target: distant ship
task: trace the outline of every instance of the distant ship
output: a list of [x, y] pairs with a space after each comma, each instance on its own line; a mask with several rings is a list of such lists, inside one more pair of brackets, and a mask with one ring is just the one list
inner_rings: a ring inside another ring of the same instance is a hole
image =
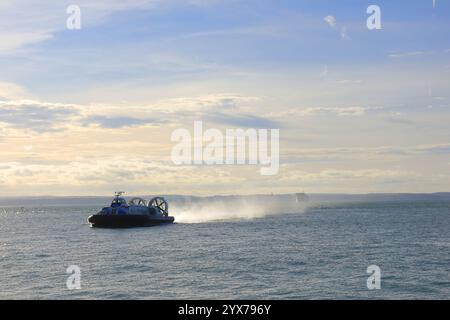
[[296, 193], [296, 201], [297, 203], [304, 202], [308, 202], [309, 200], [309, 196], [303, 192], [301, 193]]
[[127, 202], [122, 196], [125, 192], [116, 192], [115, 196], [110, 206], [102, 208], [102, 210], [93, 215], [89, 216], [88, 221], [92, 227], [105, 228], [120, 228], [145, 227], [171, 223], [174, 223], [174, 217], [169, 216], [168, 211], [168, 203], [164, 198], [160, 197], [153, 198], [148, 202], [144, 199], [136, 197]]

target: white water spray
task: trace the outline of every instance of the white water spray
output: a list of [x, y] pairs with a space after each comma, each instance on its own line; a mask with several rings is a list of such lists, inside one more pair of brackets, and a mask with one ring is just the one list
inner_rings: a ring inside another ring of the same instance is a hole
[[248, 220], [267, 216], [291, 213], [303, 213], [307, 205], [307, 202], [297, 202], [294, 195], [290, 196], [282, 195], [284, 196], [254, 196], [207, 198], [197, 198], [179, 202], [177, 201], [172, 202], [171, 211], [178, 223], [200, 223], [216, 221], [237, 220]]

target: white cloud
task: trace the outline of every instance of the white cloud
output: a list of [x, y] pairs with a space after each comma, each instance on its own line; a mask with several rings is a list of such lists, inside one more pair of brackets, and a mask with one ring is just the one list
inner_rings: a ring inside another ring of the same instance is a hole
[[[338, 27], [337, 19], [334, 16], [330, 15], [329, 15], [325, 17], [324, 20], [331, 28], [335, 29], [339, 28]], [[346, 26], [342, 26], [341, 28], [340, 26], [340, 36], [342, 40], [350, 40], [350, 38], [348, 35]]]
[[83, 159], [72, 161], [66, 161], [56, 164], [52, 163], [46, 164], [32, 164], [15, 161], [11, 162], [0, 162], [0, 180], [2, 184], [0, 191], [13, 190], [18, 186], [24, 190], [39, 188], [42, 192], [50, 192], [55, 195], [65, 195], [66, 190], [77, 190], [78, 194], [89, 194], [94, 190], [110, 190], [116, 186], [123, 188], [130, 192], [150, 193], [155, 192], [173, 193], [177, 192], [187, 194], [197, 187], [204, 188], [211, 185], [212, 181], [216, 184], [234, 185], [245, 180], [239, 175], [232, 175], [227, 168], [188, 166], [176, 166], [171, 163], [162, 161], [150, 161], [149, 157], [138, 157], [131, 155], [124, 156], [116, 155], [101, 159]]
[[226, 94], [215, 94], [200, 96], [176, 98], [160, 100], [151, 106], [151, 109], [170, 113], [183, 111], [192, 112], [196, 111], [217, 110], [224, 111], [241, 107], [248, 103], [256, 103], [261, 101], [261, 99], [253, 96], [244, 96], [230, 93], [230, 94], [224, 93]]
[[[38, 1], [22, 1], [24, 0], [2, 2], [2, 9], [0, 13], [0, 44], [0, 53], [10, 53], [17, 49], [28, 45], [38, 43], [50, 39], [56, 32], [64, 30], [66, 26], [65, 22], [68, 17], [66, 10], [69, 5], [73, 4], [72, 1], [65, 0], [61, 1], [44, 0]], [[76, 4], [81, 7], [83, 23], [83, 27], [87, 27], [99, 23], [113, 13], [124, 10], [134, 8], [148, 8], [160, 1], [152, 0], [131, 0], [127, 1], [117, 0], [102, 0], [93, 2], [88, 0], [77, 0]]]
[[361, 116], [365, 115], [367, 111], [372, 109], [372, 108], [360, 106], [351, 106], [349, 107], [313, 107], [301, 109], [293, 109], [285, 111], [271, 113], [270, 116], [280, 118], [288, 118], [298, 116], [304, 117], [309, 116], [322, 116], [326, 115], [337, 116]]
[[5, 101], [0, 101], [0, 123], [1, 123], [14, 128], [20, 128], [26, 131], [44, 132], [57, 131], [63, 130], [72, 119], [78, 115], [78, 110], [72, 106], [68, 105], [44, 103], [28, 100], [19, 100], [13, 101], [7, 100]]
[[329, 26], [333, 28], [336, 27], [336, 18], [333, 16], [329, 15], [324, 18], [324, 20]]
[[[246, 109], [262, 101], [257, 97], [223, 93], [225, 94], [213, 94], [201, 96], [166, 99], [143, 105], [99, 104], [84, 105], [56, 103], [27, 99], [10, 99], [4, 98], [0, 100], [0, 123], [7, 127], [37, 133], [45, 133], [69, 130], [69, 129], [90, 127], [95, 128], [117, 130], [127, 127], [156, 126], [163, 124], [180, 124], [190, 120], [196, 120], [216, 114], [222, 117], [245, 115]], [[0, 83], [0, 99], [3, 93], [5, 97], [22, 96], [25, 90], [21, 87], [10, 83]]]
[[295, 164], [296, 163], [302, 164], [307, 159], [316, 161], [327, 160], [375, 160], [380, 161], [385, 160], [402, 159], [414, 157], [421, 155], [441, 155], [446, 156], [450, 154], [450, 144], [437, 144], [435, 145], [401, 146], [362, 147], [332, 148], [307, 148], [287, 150], [284, 154], [284, 158], [282, 162]]
[[427, 53], [423, 51], [413, 51], [411, 52], [394, 52], [389, 54], [389, 57], [394, 58], [410, 57], [417, 56], [421, 56]]
[[347, 28], [345, 26], [341, 28], [341, 30], [340, 34], [342, 39], [345, 40], [349, 40], [351, 39], [348, 34], [347, 32]]
[[303, 113], [305, 115], [322, 115], [333, 114], [339, 116], [361, 116], [366, 114], [366, 108], [360, 106], [356, 106], [354, 107], [329, 107], [309, 108], [304, 110]]
[[327, 169], [319, 172], [292, 171], [287, 175], [283, 176], [283, 179], [288, 180], [293, 180], [316, 182], [320, 181], [323, 182], [330, 182], [343, 180], [360, 179], [379, 179], [399, 177], [401, 178], [410, 177], [414, 177], [418, 175], [414, 172], [410, 172], [394, 170], [368, 169], [352, 170]]
[[27, 90], [23, 87], [17, 84], [9, 82], [0, 82], [0, 102], [1, 100], [12, 99], [22, 99], [28, 96]]
[[34, 32], [30, 31], [19, 32], [15, 31], [0, 31], [0, 52], [7, 52], [23, 46], [41, 42], [52, 38], [52, 34], [50, 32], [43, 30]]

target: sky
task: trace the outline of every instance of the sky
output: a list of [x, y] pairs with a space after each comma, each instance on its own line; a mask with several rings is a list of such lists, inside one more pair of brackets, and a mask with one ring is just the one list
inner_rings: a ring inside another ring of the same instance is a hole
[[[340, 1], [236, 0], [69, 0], [1, 0], [0, 6], [0, 196], [79, 195], [108, 195], [121, 189], [131, 194], [184, 194], [201, 195], [304, 192], [311, 193], [437, 192], [450, 190], [450, 1], [441, 0], [387, 1], [344, 0]], [[192, 129], [194, 121], [202, 120], [205, 128], [276, 128], [280, 130], [280, 169], [278, 175], [262, 176], [258, 166], [189, 165], [177, 166], [171, 160], [171, 133], [178, 128]], [[66, 25], [68, 5], [78, 5], [81, 10], [81, 30], [68, 30]], [[367, 7], [374, 4], [380, 6], [382, 29], [367, 29]]]

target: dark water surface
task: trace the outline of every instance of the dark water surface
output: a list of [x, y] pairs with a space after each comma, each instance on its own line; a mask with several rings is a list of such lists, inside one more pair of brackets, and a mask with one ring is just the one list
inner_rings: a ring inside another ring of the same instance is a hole
[[[126, 298], [139, 299], [185, 298], [194, 299], [302, 299], [427, 298], [450, 299], [450, 201], [415, 201], [410, 202], [373, 202], [312, 204], [302, 213], [269, 215], [261, 218], [197, 223], [179, 223], [169, 226], [120, 230], [94, 229], [88, 226], [85, 218], [99, 208], [76, 207], [0, 208], [0, 298], [5, 299], [62, 299], [77, 298], [116, 299]], [[368, 265], [378, 265], [382, 271], [381, 290], [367, 290]], [[66, 286], [68, 265], [78, 265], [81, 270], [81, 290], [69, 290]]]

